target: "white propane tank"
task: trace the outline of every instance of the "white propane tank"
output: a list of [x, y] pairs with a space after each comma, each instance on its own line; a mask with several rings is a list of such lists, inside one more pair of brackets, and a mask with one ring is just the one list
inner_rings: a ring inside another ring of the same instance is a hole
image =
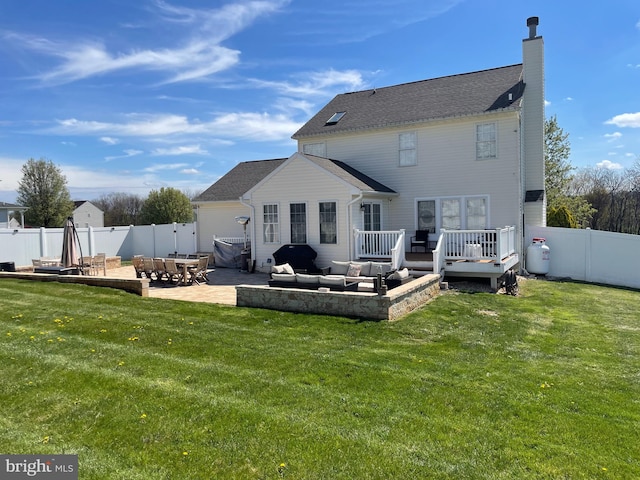
[[546, 239], [538, 237], [533, 239], [532, 242], [527, 248], [527, 258], [526, 270], [530, 273], [545, 275], [549, 272], [550, 258], [550, 248], [545, 243]]

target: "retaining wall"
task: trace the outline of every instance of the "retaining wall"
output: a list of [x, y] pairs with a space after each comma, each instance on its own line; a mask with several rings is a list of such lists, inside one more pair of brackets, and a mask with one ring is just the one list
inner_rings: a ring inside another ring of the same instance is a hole
[[249, 285], [240, 285], [236, 287], [237, 301], [237, 306], [258, 308], [305, 313], [335, 315], [376, 320], [397, 320], [425, 303], [439, 293], [439, 276], [433, 274], [421, 277], [398, 287], [390, 291], [385, 295], [379, 295], [375, 293], [355, 292], [322, 292], [315, 290], [294, 289]]
[[16, 272], [0, 272], [0, 278], [8, 278], [35, 281], [69, 283], [83, 284], [87, 285], [114, 288], [127, 291], [145, 297], [149, 297], [149, 279], [123, 279], [100, 276], [67, 275], [47, 274]]

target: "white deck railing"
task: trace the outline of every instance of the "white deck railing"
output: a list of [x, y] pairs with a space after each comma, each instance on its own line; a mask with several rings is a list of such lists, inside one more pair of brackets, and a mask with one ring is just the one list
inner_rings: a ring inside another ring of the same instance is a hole
[[442, 250], [443, 257], [448, 260], [465, 260], [470, 261], [491, 259], [498, 262], [516, 252], [515, 226], [508, 226], [503, 228], [497, 228], [494, 230], [449, 230], [441, 229], [441, 234], [438, 243]]
[[[354, 229], [355, 243], [355, 254], [356, 258], [387, 258], [392, 257], [392, 250], [396, 249], [396, 254], [398, 254], [397, 246], [399, 238], [402, 238], [402, 244], [404, 248], [404, 230], [394, 231], [366, 231]], [[404, 252], [402, 252], [402, 259], [404, 256]]]
[[[242, 236], [221, 236], [213, 235], [213, 241], [217, 240], [219, 241], [233, 244], [244, 243], [244, 237]], [[249, 243], [249, 239], [247, 239], [247, 243]]]

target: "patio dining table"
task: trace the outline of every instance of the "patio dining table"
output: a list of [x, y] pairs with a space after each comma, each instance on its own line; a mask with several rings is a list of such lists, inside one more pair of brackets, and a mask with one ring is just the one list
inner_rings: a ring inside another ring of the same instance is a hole
[[177, 267], [183, 269], [183, 274], [182, 279], [180, 283], [181, 285], [185, 285], [188, 277], [188, 268], [190, 267], [197, 266], [199, 261], [198, 259], [180, 258], [174, 258]]

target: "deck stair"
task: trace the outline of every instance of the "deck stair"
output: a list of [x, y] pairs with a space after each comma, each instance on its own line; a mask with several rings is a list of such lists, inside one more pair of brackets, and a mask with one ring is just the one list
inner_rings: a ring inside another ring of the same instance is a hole
[[408, 268], [410, 274], [415, 277], [419, 277], [424, 275], [433, 273], [433, 258], [431, 252], [425, 253], [413, 253], [407, 252], [405, 255], [405, 259], [402, 265], [403, 268]]

